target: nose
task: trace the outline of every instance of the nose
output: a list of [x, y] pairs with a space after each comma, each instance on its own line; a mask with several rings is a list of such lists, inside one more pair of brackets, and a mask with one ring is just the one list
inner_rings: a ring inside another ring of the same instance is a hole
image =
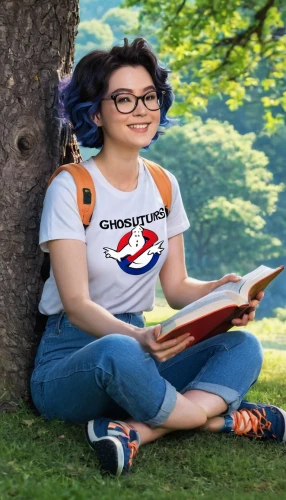
[[142, 98], [139, 98], [138, 101], [137, 105], [134, 111], [133, 112], [134, 116], [139, 115], [143, 115], [143, 116], [147, 114], [147, 109], [144, 104]]

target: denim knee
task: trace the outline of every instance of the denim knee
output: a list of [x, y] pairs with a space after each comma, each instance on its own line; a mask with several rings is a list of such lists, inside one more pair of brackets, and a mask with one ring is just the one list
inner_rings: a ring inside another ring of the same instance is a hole
[[121, 380], [125, 378], [131, 380], [138, 374], [141, 372], [142, 376], [146, 374], [147, 365], [151, 369], [151, 364], [155, 364], [154, 361], [149, 354], [144, 352], [138, 341], [131, 337], [119, 334], [109, 334], [96, 342], [96, 370], [103, 370], [107, 374], [115, 379], [120, 376]]
[[256, 374], [255, 380], [257, 379], [261, 370], [263, 362], [264, 357], [262, 344], [256, 336], [248, 331], [244, 330], [237, 331], [231, 332], [231, 336], [234, 339], [232, 340], [239, 339], [247, 355], [246, 358], [248, 358], [251, 352], [251, 363], [253, 367]]
[[99, 367], [103, 362], [106, 369], [108, 367], [124, 369], [129, 363], [133, 364], [133, 362], [139, 358], [143, 361], [147, 355], [142, 349], [138, 341], [131, 337], [120, 334], [109, 334], [96, 342], [96, 350]]
[[208, 361], [193, 381], [187, 386], [187, 390], [197, 389], [216, 394], [223, 398], [229, 406], [229, 412], [239, 407], [241, 401], [250, 388], [256, 381], [260, 372], [263, 360], [263, 351], [260, 343], [256, 337], [247, 331], [232, 331], [217, 336], [205, 341], [212, 346], [214, 350]]

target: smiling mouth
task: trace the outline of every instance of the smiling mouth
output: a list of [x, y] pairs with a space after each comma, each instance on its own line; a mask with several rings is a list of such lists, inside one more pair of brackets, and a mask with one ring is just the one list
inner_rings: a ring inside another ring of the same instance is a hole
[[146, 123], [142, 124], [138, 124], [128, 125], [129, 128], [136, 129], [143, 129], [143, 130], [148, 128], [149, 124], [150, 123]]

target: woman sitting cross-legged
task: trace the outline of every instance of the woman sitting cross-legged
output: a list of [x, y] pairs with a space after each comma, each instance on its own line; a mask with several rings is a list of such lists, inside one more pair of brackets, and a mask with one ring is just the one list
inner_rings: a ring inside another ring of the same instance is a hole
[[[48, 317], [46, 329], [39, 347], [31, 380], [31, 391], [35, 406], [44, 417], [86, 424], [87, 439], [96, 452], [102, 469], [116, 476], [129, 469], [138, 447], [176, 430], [195, 429], [249, 436], [266, 440], [285, 441], [285, 411], [274, 406], [246, 402], [243, 398], [259, 376], [263, 357], [260, 342], [243, 328], [255, 315], [254, 311], [232, 322], [238, 330], [221, 334], [192, 346], [192, 335], [187, 333], [175, 340], [156, 343], [161, 326], [145, 327], [143, 312], [153, 309], [155, 284], [159, 275], [165, 297], [172, 307], [179, 309], [211, 292], [222, 284], [241, 279], [233, 273], [208, 283], [187, 277], [182, 233], [189, 227], [176, 178], [165, 170], [172, 186], [172, 202], [169, 214], [165, 209], [160, 193], [139, 151], [159, 138], [158, 127], [168, 125], [167, 113], [174, 99], [167, 70], [160, 66], [156, 57], [144, 39], [138, 37], [130, 45], [126, 39], [123, 47], [114, 47], [109, 51], [95, 50], [80, 60], [64, 93], [65, 111], [82, 146], [100, 149], [99, 154], [82, 163], [92, 177], [96, 190], [96, 205], [88, 228], [83, 227], [78, 208], [75, 182], [68, 172], [60, 172], [48, 188], [45, 198], [40, 231], [40, 247], [51, 254], [51, 274], [44, 287], [39, 310]], [[254, 310], [264, 294], [260, 293], [251, 304]]]

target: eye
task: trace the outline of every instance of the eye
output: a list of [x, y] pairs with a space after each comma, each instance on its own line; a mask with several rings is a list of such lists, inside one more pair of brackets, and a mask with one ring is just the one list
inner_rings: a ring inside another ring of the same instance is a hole
[[156, 92], [153, 92], [146, 94], [145, 98], [148, 102], [149, 101], [157, 100], [157, 96]]
[[125, 95], [126, 96], [118, 96], [117, 99], [117, 103], [124, 103], [131, 102], [131, 98], [129, 96]]

